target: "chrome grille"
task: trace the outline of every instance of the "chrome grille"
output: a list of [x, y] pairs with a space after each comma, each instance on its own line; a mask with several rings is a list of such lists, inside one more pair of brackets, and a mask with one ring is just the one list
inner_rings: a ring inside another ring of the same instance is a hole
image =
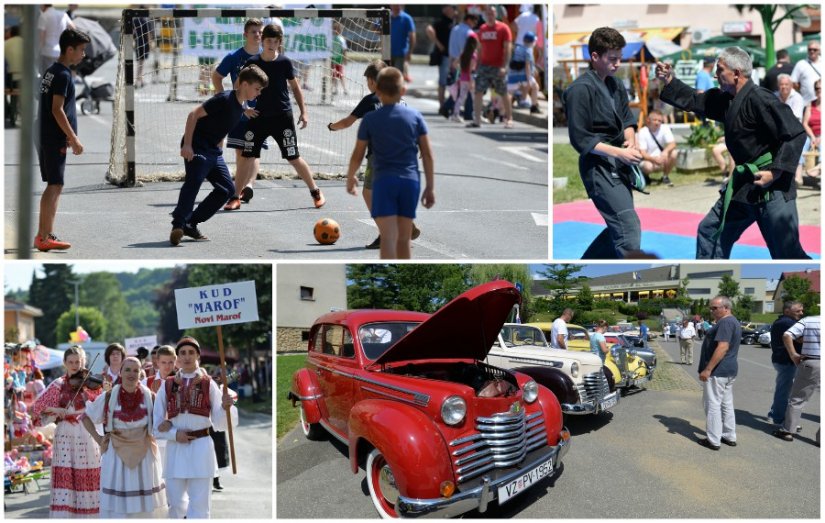
[[610, 392], [610, 388], [606, 377], [602, 369], [584, 376], [582, 383], [577, 386], [581, 401], [586, 402], [593, 401], [597, 406]]
[[478, 417], [475, 421], [476, 433], [450, 442], [452, 457], [458, 483], [465, 482], [493, 469], [510, 467], [522, 461], [529, 452], [546, 444], [546, 432], [541, 411], [528, 415], [523, 410], [517, 414], [505, 413], [496, 414], [491, 417]]

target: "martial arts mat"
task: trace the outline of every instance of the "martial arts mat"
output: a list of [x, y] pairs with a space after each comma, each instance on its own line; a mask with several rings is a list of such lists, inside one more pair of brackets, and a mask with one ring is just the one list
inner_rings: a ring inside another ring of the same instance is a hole
[[[699, 223], [705, 214], [636, 207], [642, 226], [642, 250], [661, 259], [695, 259], [696, 231]], [[603, 220], [590, 200], [553, 205], [553, 259], [579, 259], [593, 240], [605, 227]], [[743, 234], [732, 250], [731, 259], [771, 259], [770, 255], [757, 225], [753, 224]], [[804, 249], [813, 259], [821, 258], [820, 226], [800, 226], [800, 239]]]

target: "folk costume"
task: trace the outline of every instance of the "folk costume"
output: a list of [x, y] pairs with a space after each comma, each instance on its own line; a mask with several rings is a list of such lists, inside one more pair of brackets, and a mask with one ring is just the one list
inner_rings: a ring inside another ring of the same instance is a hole
[[[164, 383], [165, 379], [160, 377], [160, 373], [158, 371], [152, 376], [147, 377], [144, 384], [155, 395]], [[164, 439], [156, 439], [156, 443], [158, 447], [160, 456], [162, 470], [166, 469], [166, 447], [167, 441]]]
[[127, 392], [121, 385], [116, 385], [111, 392], [99, 395], [94, 402], [87, 403], [86, 412], [91, 421], [103, 424], [105, 434], [109, 434], [109, 446], [104, 445], [101, 463], [101, 477], [100, 514], [102, 518], [114, 519], [135, 518], [154, 518], [166, 516], [166, 487], [162, 477], [161, 463], [158, 448], [151, 434], [153, 411], [152, 392], [147, 388], [139, 384], [134, 393]]
[[[737, 166], [715, 205], [700, 223], [697, 234], [696, 259], [729, 258], [733, 245], [752, 223], [757, 223], [773, 259], [810, 259], [799, 242], [799, 224], [795, 199], [797, 194], [794, 176], [806, 138], [804, 129], [789, 107], [781, 102], [773, 93], [748, 81], [734, 97], [716, 87], [700, 94], [674, 77], [663, 90], [660, 99], [676, 107], [725, 124], [725, 143]], [[770, 171], [782, 172], [766, 189], [754, 184], [754, 171]]]
[[593, 241], [582, 256], [582, 259], [611, 259], [624, 258], [629, 254], [641, 249], [641, 226], [633, 201], [630, 168], [616, 158], [595, 154], [594, 149], [600, 142], [622, 148], [625, 128], [637, 128], [636, 120], [629, 108], [627, 92], [621, 82], [609, 75], [603, 82], [595, 71], [591, 69], [576, 79], [567, 89], [564, 94], [570, 142], [579, 154], [579, 171], [587, 193], [608, 226]]
[[[167, 440], [166, 463], [163, 473], [166, 483], [170, 509], [169, 518], [210, 518], [212, 483], [218, 469], [213, 443], [209, 435], [209, 429], [226, 430], [226, 413], [222, 406], [222, 394], [220, 388], [201, 368], [192, 373], [178, 372], [173, 376], [168, 377], [158, 391], [154, 408], [154, 437]], [[195, 438], [187, 443], [176, 442], [176, 434], [182, 430]], [[165, 432], [158, 429], [165, 420], [171, 421], [172, 428]], [[234, 406], [231, 410], [233, 426], [237, 424], [237, 412]]]
[[[100, 451], [98, 445], [82, 425], [81, 421], [85, 413], [87, 401], [92, 401], [101, 394], [102, 390], [91, 390], [85, 387], [78, 393], [70, 386], [67, 375], [54, 380], [34, 402], [33, 411], [35, 418], [40, 420], [39, 425], [47, 425], [53, 421], [57, 424], [54, 436], [50, 488], [49, 518], [95, 518], [99, 517], [100, 493]], [[64, 408], [68, 409], [68, 413], [63, 419], [44, 412], [49, 407]]]

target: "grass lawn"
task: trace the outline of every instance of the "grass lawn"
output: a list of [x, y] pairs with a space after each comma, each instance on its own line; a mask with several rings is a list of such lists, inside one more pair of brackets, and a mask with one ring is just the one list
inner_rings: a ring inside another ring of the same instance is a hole
[[287, 400], [287, 394], [289, 390], [293, 373], [304, 366], [306, 359], [306, 354], [300, 354], [296, 355], [291, 355], [277, 356], [275, 361], [276, 363], [276, 436], [278, 439], [291, 430], [299, 421], [299, 413], [298, 408], [293, 407], [291, 401]]
[[236, 406], [240, 409], [242, 409], [247, 412], [272, 415], [272, 401], [271, 394], [264, 394], [261, 399], [263, 401], [253, 402], [252, 398], [248, 398], [240, 399], [236, 402]]

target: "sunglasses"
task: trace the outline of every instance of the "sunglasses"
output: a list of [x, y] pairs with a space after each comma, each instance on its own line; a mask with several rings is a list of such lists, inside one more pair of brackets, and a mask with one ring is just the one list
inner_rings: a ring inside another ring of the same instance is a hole
[[808, 52], [812, 52], [814, 51], [819, 52], [820, 50], [820, 48], [808, 48], [807, 50]]
[[725, 307], [719, 306], [711, 306], [708, 308], [712, 311], [714, 311], [718, 309], [722, 309]]

